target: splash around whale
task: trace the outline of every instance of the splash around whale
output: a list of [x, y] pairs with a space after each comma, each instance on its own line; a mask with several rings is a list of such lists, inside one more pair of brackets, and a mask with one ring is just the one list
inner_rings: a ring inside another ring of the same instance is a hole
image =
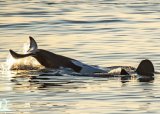
[[[88, 65], [77, 60], [71, 58], [56, 54], [46, 50], [40, 49], [38, 49], [38, 46], [36, 42], [33, 37], [30, 36], [29, 38], [30, 40], [30, 44], [29, 48], [27, 52], [27, 54], [19, 54], [12, 50], [9, 50], [13, 58], [18, 59], [24, 58], [26, 57], [30, 57], [30, 56], [35, 58], [41, 65], [47, 68], [58, 69], [63, 67], [64, 68], [69, 68], [73, 70], [75, 72], [83, 74], [89, 74], [91, 75], [96, 74], [96, 75], [101, 73], [102, 74], [109, 74], [110, 70], [111, 69], [104, 69], [99, 67]], [[154, 72], [154, 67], [151, 61], [146, 59], [147, 60], [142, 60], [136, 69], [133, 71], [139, 75], [152, 76], [153, 76], [155, 71]], [[120, 74], [125, 75], [127, 74], [128, 76], [128, 72], [124, 72], [124, 68], [120, 73]]]

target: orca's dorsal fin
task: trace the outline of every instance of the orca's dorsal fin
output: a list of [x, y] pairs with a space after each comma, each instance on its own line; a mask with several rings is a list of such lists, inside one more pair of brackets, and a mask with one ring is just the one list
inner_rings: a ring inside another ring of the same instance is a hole
[[155, 71], [154, 68], [153, 64], [150, 60], [146, 59], [144, 60], [142, 60], [138, 66], [136, 70], [137, 74], [147, 76], [154, 76]]
[[38, 47], [37, 43], [36, 42], [33, 37], [29, 36], [30, 41], [30, 45], [28, 51], [26, 52], [31, 53], [33, 53], [37, 51]]

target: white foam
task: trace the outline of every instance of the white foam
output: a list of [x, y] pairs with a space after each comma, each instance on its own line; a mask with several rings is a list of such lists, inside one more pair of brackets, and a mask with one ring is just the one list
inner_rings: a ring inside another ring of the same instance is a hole
[[108, 72], [110, 74], [115, 74], [119, 75], [122, 69], [120, 66], [119, 68], [117, 68], [113, 69]]
[[[18, 70], [31, 70], [38, 69], [42, 68], [42, 67], [36, 59], [32, 57], [30, 57], [19, 59], [15, 59], [9, 54], [6, 59], [6, 62], [2, 64], [1, 65], [1, 69], [4, 71], [11, 70], [9, 69]], [[23, 48], [20, 50], [18, 51], [24, 54], [26, 54], [28, 49], [28, 44], [24, 44]]]

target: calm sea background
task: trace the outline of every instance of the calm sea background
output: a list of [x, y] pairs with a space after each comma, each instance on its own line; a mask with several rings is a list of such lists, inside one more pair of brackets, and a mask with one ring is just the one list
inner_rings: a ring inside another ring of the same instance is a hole
[[[88, 64], [98, 65], [104, 67], [118, 65], [128, 65], [136, 67], [142, 59], [150, 59], [155, 66], [156, 71], [160, 70], [160, 0], [0, 0], [0, 64], [4, 63], [9, 53], [9, 48], [17, 51], [21, 49], [24, 43], [28, 41], [28, 36], [33, 36], [39, 44], [39, 48], [44, 49], [82, 61]], [[154, 82], [140, 82], [133, 80], [127, 83], [121, 83], [120, 78], [95, 78], [91, 77], [65, 76], [51, 76], [45, 77], [34, 82], [29, 82], [29, 76], [39, 76], [36, 72], [27, 71], [22, 73], [17, 70], [15, 74], [11, 71], [1, 71], [0, 76], [0, 114], [6, 114], [10, 113], [17, 114], [76, 114], [126, 114], [130, 113], [135, 114], [139, 113], [158, 114], [160, 113], [160, 75], [156, 73]]]

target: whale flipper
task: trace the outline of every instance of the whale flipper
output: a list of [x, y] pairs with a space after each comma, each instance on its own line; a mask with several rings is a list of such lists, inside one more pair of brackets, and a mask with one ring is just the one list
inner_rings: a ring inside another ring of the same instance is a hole
[[121, 69], [120, 75], [129, 75], [129, 74], [125, 69]]

